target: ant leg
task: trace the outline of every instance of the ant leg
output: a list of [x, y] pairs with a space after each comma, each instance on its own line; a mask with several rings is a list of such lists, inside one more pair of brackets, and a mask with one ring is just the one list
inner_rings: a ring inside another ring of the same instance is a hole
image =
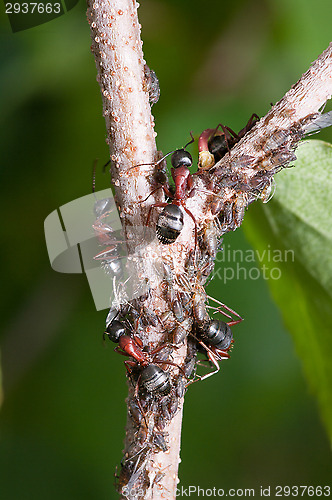
[[[230, 127], [222, 125], [223, 124], [219, 123], [215, 130], [215, 135], [219, 126], [220, 126], [222, 130], [222, 132], [225, 138], [226, 145], [227, 147], [228, 153], [230, 153], [230, 148], [228, 142], [230, 139], [231, 141], [231, 134], [236, 140], [240, 140], [240, 139], [239, 135], [234, 132]], [[223, 135], [221, 134], [219, 133], [218, 135]]]
[[230, 327], [235, 325], [243, 321], [243, 318], [240, 319], [228, 322], [229, 323], [227, 323], [229, 327], [230, 325]]
[[148, 353], [152, 356], [153, 356], [159, 352], [166, 347], [168, 347], [171, 345], [169, 344], [164, 344], [154, 349], [150, 352]]
[[232, 319], [232, 317], [228, 314], [225, 312], [220, 310], [220, 308], [218, 308], [208, 305], [206, 305], [207, 309], [213, 309], [214, 311], [213, 315], [214, 314], [216, 314], [218, 312], [223, 315], [230, 319], [231, 321]]
[[193, 215], [189, 209], [188, 209], [183, 205], [182, 205], [184, 210], [185, 210], [187, 214], [191, 217], [194, 223], [195, 238], [195, 242], [194, 251], [196, 255], [196, 250], [198, 242], [197, 231], [197, 225], [195, 217]]
[[117, 258], [111, 253], [116, 249], [117, 245], [112, 245], [114, 246], [110, 246], [100, 252], [93, 257], [94, 260], [111, 260], [115, 258]]
[[[225, 359], [229, 359], [230, 357], [230, 355], [226, 351], [221, 349], [215, 348], [214, 354], [215, 354], [216, 359], [221, 360]], [[230, 347], [227, 349], [230, 349], [231, 345]]]
[[[128, 354], [122, 350], [120, 350], [122, 349], [118, 346], [114, 348], [114, 351], [121, 355], [128, 356]], [[128, 363], [130, 367], [130, 365], [131, 362], [128, 360], [124, 362], [125, 365], [128, 371], [129, 371], [129, 368], [127, 366]]]
[[152, 209], [152, 208], [165, 207], [168, 205], [166, 202], [159, 202], [161, 203], [157, 203], [150, 206], [147, 218], [146, 225], [147, 226], [148, 226]]
[[[229, 312], [237, 317], [238, 319], [235, 324], [239, 323], [239, 322], [243, 321], [243, 318], [235, 311], [224, 304], [218, 300], [208, 295], [207, 296], [207, 297], [217, 303], [223, 308], [225, 309]], [[220, 312], [223, 314], [225, 314], [221, 311], [218, 312]]]
[[239, 138], [240, 138], [244, 137], [247, 132], [251, 130], [256, 123], [260, 119], [258, 115], [254, 113], [255, 114], [252, 114], [248, 121], [248, 122], [244, 128], [240, 130], [240, 131], [238, 134]]
[[139, 201], [138, 203], [143, 203], [152, 195], [160, 189], [164, 189], [164, 186], [161, 185], [159, 186], [150, 192], [150, 194], [144, 199]]
[[223, 124], [219, 123], [215, 130], [215, 135], [219, 126], [220, 126], [225, 137], [227, 143], [227, 137], [228, 133], [226, 132], [229, 132], [235, 139], [239, 139], [240, 138], [238, 134], [231, 129], [230, 127], [222, 125]]
[[219, 365], [216, 357], [213, 351], [203, 342], [199, 340], [197, 341], [206, 349], [208, 358], [210, 362], [214, 365], [215, 368], [216, 369], [211, 372], [205, 375], [201, 376], [199, 376], [199, 380], [201, 380], [202, 381], [215, 374], [220, 370], [220, 366]]
[[169, 365], [174, 366], [179, 369], [179, 370], [186, 379], [188, 379], [187, 378], [184, 371], [180, 366], [175, 363], [168, 361], [161, 360], [155, 359], [153, 359], [153, 363], [160, 364], [165, 364]]
[[143, 348], [143, 343], [141, 339], [136, 335], [133, 335], [132, 337], [134, 341], [138, 346], [139, 348]]
[[256, 122], [260, 120], [259, 116], [255, 113], [253, 114], [252, 114], [248, 121], [247, 126], [246, 124], [247, 131], [251, 129], [254, 125]]
[[143, 409], [142, 404], [141, 404], [138, 392], [141, 378], [141, 374], [140, 374], [137, 381], [134, 393], [134, 397], [136, 398], [138, 406], [144, 419], [147, 429], [148, 427], [148, 426], [144, 410]]
[[[213, 314], [219, 313], [225, 316], [231, 320], [227, 322], [228, 326], [233, 326], [243, 321], [243, 317], [242, 319], [239, 315], [236, 316], [240, 319], [236, 320], [234, 320], [230, 315], [220, 309], [222, 307], [216, 308], [210, 306], [206, 306], [210, 309], [215, 309], [215, 310]], [[234, 311], [231, 312], [235, 313]]]

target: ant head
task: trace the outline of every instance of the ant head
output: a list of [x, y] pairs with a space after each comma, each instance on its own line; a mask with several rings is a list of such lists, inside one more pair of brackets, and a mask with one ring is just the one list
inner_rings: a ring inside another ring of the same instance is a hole
[[227, 143], [226, 139], [224, 135], [215, 135], [210, 139], [208, 144], [209, 150], [213, 155], [218, 155], [218, 154], [222, 156], [227, 152]]
[[[176, 168], [182, 166], [189, 167], [191, 166], [193, 162], [191, 154], [187, 151], [186, 152], [186, 147], [190, 144], [194, 142], [194, 138], [192, 134], [192, 132], [190, 132], [191, 139], [184, 147], [174, 151], [172, 151], [163, 156], [162, 158], [155, 163], [151, 165], [157, 166], [158, 165], [166, 158], [170, 155], [172, 155], [171, 158], [171, 163], [173, 168]], [[143, 165], [149, 165], [151, 164], [140, 164]], [[138, 166], [140, 165], [135, 165]]]
[[191, 154], [187, 151], [186, 150], [187, 146], [193, 143], [195, 139], [194, 138], [192, 134], [192, 132], [190, 132], [191, 139], [184, 147], [173, 152], [172, 156], [171, 157], [171, 163], [173, 168], [177, 168], [181, 166], [184, 166], [188, 168], [191, 166], [193, 162]]
[[171, 159], [171, 163], [173, 168], [177, 168], [181, 166], [184, 166], [189, 168], [192, 164], [193, 162], [192, 157], [190, 153], [184, 149], [177, 149], [172, 155]]
[[125, 335], [126, 331], [125, 327], [122, 322], [121, 322], [117, 320], [113, 320], [107, 327], [105, 332], [104, 335], [107, 335], [112, 342], [118, 343], [121, 336]]

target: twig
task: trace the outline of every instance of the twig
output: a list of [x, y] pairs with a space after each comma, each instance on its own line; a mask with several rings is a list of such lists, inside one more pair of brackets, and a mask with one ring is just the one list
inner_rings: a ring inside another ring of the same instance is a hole
[[[142, 202], [158, 185], [154, 177], [155, 167], [136, 165], [152, 163], [157, 159], [153, 127], [144, 72], [144, 62], [135, 2], [127, 0], [88, 1], [88, 18], [92, 33], [92, 50], [95, 56], [111, 155], [111, 175], [122, 220], [132, 253], [145, 242], [144, 231], [149, 208], [164, 197], [161, 189]], [[185, 201], [185, 206], [193, 214], [200, 237], [197, 250], [197, 256], [211, 264], [212, 259], [207, 248], [207, 234], [221, 235], [239, 226], [242, 222], [245, 208], [257, 198], [266, 199], [274, 174], [295, 158], [294, 150], [312, 122], [320, 115], [320, 109], [332, 93], [332, 48], [331, 44], [301, 79], [271, 111], [236, 145], [218, 163], [200, 171], [194, 180], [195, 193]], [[179, 457], [183, 396], [181, 389], [183, 378], [179, 369], [172, 365], [168, 366], [172, 385], [171, 395], [164, 398], [140, 389], [142, 371], [131, 373], [133, 384], [129, 384], [128, 413], [124, 459], [119, 481], [119, 488], [123, 498], [175, 498]], [[187, 315], [185, 321], [180, 321], [175, 315], [175, 302], [179, 293], [187, 292], [192, 304], [195, 296], [200, 295], [203, 305], [207, 298], [202, 286], [208, 277], [202, 274], [202, 266], [195, 264], [190, 276], [188, 259], [197, 243], [193, 237], [195, 224], [192, 217], [185, 211], [183, 230], [173, 245], [163, 245], [153, 238], [143, 250], [144, 265], [140, 272], [140, 279], [155, 283], [143, 300], [131, 302], [131, 320], [143, 344], [151, 349], [176, 339], [177, 327], [181, 324], [183, 333], [176, 349], [169, 347], [169, 354], [173, 364], [181, 367], [188, 372], [195, 354], [195, 340], [191, 337], [194, 319], [192, 313]], [[171, 269], [167, 277], [161, 277], [166, 269]], [[129, 489], [136, 489], [136, 496], [130, 495]], [[156, 211], [152, 210], [151, 223], [155, 218]]]
[[[122, 220], [132, 252], [142, 241], [149, 206], [164, 197], [161, 189], [144, 203], [139, 203], [154, 189], [158, 186], [152, 174], [152, 167], [135, 167], [135, 165], [153, 163], [156, 159], [155, 135], [145, 82], [143, 53], [135, 2], [127, 0], [88, 1], [88, 10], [87, 15], [92, 34], [92, 50], [95, 56], [98, 75], [97, 79], [101, 87], [103, 106], [111, 157], [111, 175]], [[143, 426], [138, 430], [146, 436], [138, 436], [137, 424], [129, 410], [126, 432], [126, 438], [122, 473], [119, 482], [120, 489], [126, 485], [130, 489], [137, 488], [144, 492], [144, 498], [174, 498], [175, 494], [179, 456], [183, 397], [179, 397], [177, 404], [178, 408], [175, 417], [166, 423], [160, 433], [160, 439], [168, 435], [167, 452], [162, 452], [153, 441], [157, 441], [154, 431]], [[165, 300], [159, 277], [158, 284], [151, 292], [145, 304], [141, 304], [142, 308], [146, 306], [153, 309], [160, 316], [169, 310], [169, 306]], [[162, 344], [165, 337], [165, 327], [159, 323], [147, 327], [142, 335], [144, 344], [152, 347], [157, 344]], [[173, 354], [173, 361], [183, 365], [186, 349], [184, 345]], [[150, 250], [155, 253], [157, 259], [165, 250], [159, 245], [152, 242]], [[135, 402], [134, 387], [129, 386], [128, 406]], [[152, 267], [142, 271], [153, 282], [153, 274], [159, 273]], [[182, 253], [177, 264], [182, 271], [186, 254], [181, 244]], [[161, 416], [157, 412], [150, 416], [149, 425], [154, 427], [156, 418]], [[167, 329], [172, 330], [177, 326], [176, 320], [168, 321]], [[143, 462], [146, 469], [133, 481]]]

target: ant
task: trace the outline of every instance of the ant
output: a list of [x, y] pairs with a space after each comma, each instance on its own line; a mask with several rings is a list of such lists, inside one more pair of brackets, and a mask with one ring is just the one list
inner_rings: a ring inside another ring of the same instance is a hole
[[107, 335], [110, 340], [119, 344], [114, 350], [123, 355], [132, 357], [136, 361], [126, 360], [124, 363], [130, 375], [132, 372], [131, 368], [140, 365], [143, 369], [140, 375], [135, 391], [136, 397], [138, 393], [139, 383], [140, 381], [148, 392], [155, 393], [167, 394], [170, 389], [169, 375], [156, 365], [159, 364], [165, 364], [174, 366], [183, 371], [178, 365], [170, 361], [156, 359], [155, 355], [167, 346], [166, 344], [161, 345], [150, 352], [143, 351], [143, 344], [140, 338], [136, 336], [131, 336], [127, 334], [127, 330], [125, 326], [121, 321], [114, 319], [107, 327], [104, 336]]
[[[232, 309], [219, 301], [209, 296], [207, 296], [198, 289], [193, 296], [193, 314], [195, 319], [197, 335], [192, 335], [205, 350], [208, 360], [214, 365], [215, 370], [203, 376], [199, 376], [198, 380], [203, 380], [218, 372], [220, 368], [218, 361], [229, 358], [228, 352], [233, 344], [233, 336], [231, 327], [243, 321], [242, 317]], [[205, 297], [209, 298], [219, 304], [215, 311], [220, 313], [229, 318], [230, 321], [226, 322], [220, 320], [210, 319], [205, 302]], [[232, 315], [237, 317], [234, 320]]]
[[203, 376], [199, 376], [199, 380], [203, 380], [218, 372], [220, 369], [218, 362], [224, 359], [227, 359], [231, 356], [227, 353], [231, 348], [234, 341], [232, 331], [230, 327], [242, 320], [225, 322], [221, 320], [208, 320], [202, 327], [198, 327], [198, 337], [195, 337], [198, 342], [205, 350], [209, 361], [215, 366], [215, 370]]
[[[259, 120], [258, 114], [252, 114], [245, 127], [236, 133], [230, 128], [221, 124], [221, 123], [214, 129], [207, 129], [202, 132], [199, 138], [198, 143], [199, 154], [198, 167], [201, 170], [205, 170], [209, 169], [227, 153], [231, 150], [233, 146], [241, 140], [253, 127]], [[221, 130], [217, 131], [220, 126]]]
[[192, 165], [193, 161], [191, 154], [186, 149], [188, 145], [192, 144], [195, 139], [190, 131], [191, 139], [184, 147], [171, 152], [166, 155], [153, 165], [155, 166], [162, 162], [165, 158], [171, 154], [171, 165], [172, 163], [171, 173], [175, 186], [174, 195], [164, 184], [153, 190], [143, 202], [145, 201], [160, 188], [164, 190], [166, 196], [172, 200], [170, 204], [162, 202], [151, 205], [148, 215], [146, 225], [148, 225], [150, 218], [152, 208], [157, 207], [164, 207], [164, 210], [159, 214], [156, 227], [157, 237], [160, 242], [164, 244], [170, 244], [175, 242], [183, 227], [183, 214], [180, 208], [180, 205], [184, 210], [193, 220], [195, 229], [195, 247], [197, 244], [197, 224], [195, 218], [189, 209], [185, 208], [185, 200], [189, 197], [193, 196], [194, 192], [193, 185], [193, 177], [189, 170]]

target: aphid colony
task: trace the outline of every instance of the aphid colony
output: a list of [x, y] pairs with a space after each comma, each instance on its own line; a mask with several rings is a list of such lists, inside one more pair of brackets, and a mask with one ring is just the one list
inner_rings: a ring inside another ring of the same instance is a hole
[[[204, 288], [213, 270], [215, 257], [221, 246], [222, 237], [226, 232], [234, 230], [241, 225], [247, 205], [260, 198], [266, 203], [273, 194], [273, 175], [295, 158], [294, 149], [304, 134], [331, 124], [331, 117], [322, 118], [327, 115], [309, 117], [289, 130], [277, 130], [272, 138], [263, 137], [259, 146], [263, 152], [259, 162], [245, 155], [239, 160], [232, 163], [232, 148], [253, 129], [258, 121], [257, 115], [252, 115], [246, 126], [237, 135], [231, 128], [220, 125], [214, 129], [204, 129], [198, 140], [198, 171], [192, 174], [189, 170], [193, 163], [192, 155], [186, 149], [193, 139], [185, 146], [171, 153], [171, 175], [175, 185], [172, 191], [165, 178], [143, 201], [160, 188], [171, 201], [152, 204], [148, 212], [146, 226], [150, 225], [151, 210], [161, 208], [154, 229], [158, 243], [168, 249], [177, 241], [184, 227], [186, 213], [193, 224], [193, 244], [181, 273], [177, 271], [171, 252], [161, 252], [159, 271], [161, 279], [160, 294], [167, 308], [160, 314], [155, 310], [154, 293], [149, 287], [143, 294], [136, 293], [132, 300], [126, 291], [125, 262], [121, 253], [122, 237], [115, 241], [112, 227], [106, 222], [110, 211], [107, 200], [98, 200], [95, 205], [96, 220], [93, 227], [99, 242], [104, 248], [96, 257], [113, 280], [117, 293], [107, 317], [104, 337], [116, 344], [115, 351], [130, 358], [124, 362], [133, 390], [128, 401], [129, 416], [135, 429], [135, 437], [123, 460], [118, 486], [125, 484], [148, 488], [143, 470], [151, 452], [168, 450], [165, 428], [178, 410], [179, 402], [188, 386], [195, 381], [204, 379], [219, 371], [219, 362], [228, 358], [233, 344], [232, 327], [243, 320], [240, 316], [224, 304], [208, 296]], [[203, 183], [207, 199], [209, 218], [203, 223], [198, 221], [186, 205], [197, 189], [195, 179]], [[153, 348], [148, 342], [146, 332], [152, 327], [163, 331], [163, 342]], [[197, 373], [196, 352], [201, 352], [212, 369], [203, 375]], [[186, 349], [181, 364], [176, 361], [177, 351]], [[209, 317], [209, 309], [222, 315], [223, 319]], [[165, 157], [155, 164], [156, 169]], [[216, 306], [209, 305], [209, 301], [214, 301]]]

